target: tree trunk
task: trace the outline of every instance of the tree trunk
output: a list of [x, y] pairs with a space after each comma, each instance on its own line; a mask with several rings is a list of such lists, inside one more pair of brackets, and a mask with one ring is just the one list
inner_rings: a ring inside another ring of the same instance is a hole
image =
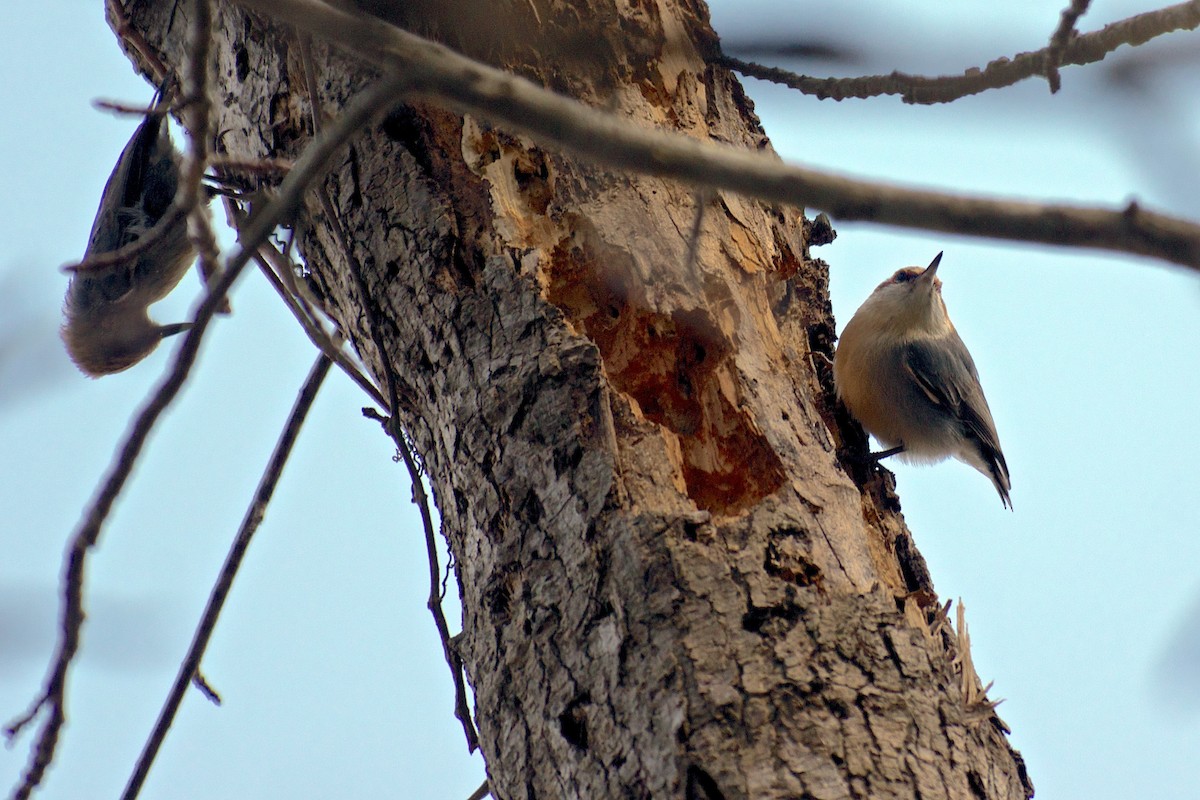
[[[457, 642], [468, 673], [492, 790], [498, 798], [1025, 798], [1031, 786], [990, 705], [967, 701], [977, 679], [958, 665], [955, 639], [941, 626], [931, 584], [882, 478], [838, 460], [838, 445], [862, 458], [864, 441], [834, 410], [827, 365], [833, 334], [825, 263], [810, 258], [802, 214], [724, 193], [701, 194], [675, 182], [601, 169], [445, 109], [414, 102], [357, 137], [326, 183], [370, 292], [359, 297], [342, 252], [315, 200], [305, 211], [303, 251], [320, 293], [376, 377], [392, 370], [405, 399], [399, 416], [423, 458], [456, 564], [465, 628]], [[749, 101], [732, 74], [709, 63], [718, 45], [699, 0], [429, 0], [361, 5], [405, 28], [630, 120], [747, 148], [770, 148]], [[215, 110], [220, 147], [237, 157], [295, 156], [312, 135], [299, 43], [293, 31], [222, 1], [217, 7]], [[333, 115], [374, 73], [347, 53], [317, 41], [312, 46], [322, 114]], [[183, 58], [189, 3], [142, 3], [130, 12], [135, 26], [177, 71]], [[372, 346], [364, 304], [381, 320], [387, 353]], [[698, 203], [704, 206], [694, 260], [687, 255]]]

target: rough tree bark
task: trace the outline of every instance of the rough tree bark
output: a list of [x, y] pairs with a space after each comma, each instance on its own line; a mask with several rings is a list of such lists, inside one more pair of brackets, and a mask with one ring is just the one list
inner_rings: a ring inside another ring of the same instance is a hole
[[[358, 297], [341, 251], [315, 200], [305, 212], [303, 249], [317, 287], [376, 377], [392, 370], [406, 398], [399, 415], [423, 457], [455, 560], [465, 620], [458, 642], [476, 698], [476, 715], [493, 791], [497, 797], [920, 798], [1026, 798], [1031, 786], [991, 707], [967, 704], [952, 638], [934, 625], [931, 584], [886, 485], [836, 453], [862, 452], [863, 442], [833, 410], [828, 368], [815, 353], [829, 353], [833, 333], [824, 263], [810, 258], [802, 214], [723, 193], [700, 195], [678, 183], [601, 169], [442, 108], [418, 103], [401, 106], [357, 140], [326, 183], [370, 290]], [[770, 146], [737, 79], [712, 63], [718, 45], [701, 0], [445, 0], [378, 2], [370, 10], [406, 28], [640, 124], [751, 148]], [[239, 157], [294, 156], [312, 134], [297, 38], [287, 28], [222, 1], [217, 8], [215, 108], [220, 148]], [[313, 42], [321, 114], [332, 114], [374, 74], [342, 50]], [[176, 70], [182, 61], [189, 3], [143, 3], [130, 10], [135, 26]], [[388, 352], [372, 346], [364, 306], [381, 319]], [[698, 201], [706, 204], [694, 264], [686, 256]]]

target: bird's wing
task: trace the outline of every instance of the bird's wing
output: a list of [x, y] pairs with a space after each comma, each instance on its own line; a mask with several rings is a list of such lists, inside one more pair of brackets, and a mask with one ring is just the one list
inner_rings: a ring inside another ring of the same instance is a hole
[[957, 334], [952, 332], [948, 338], [936, 340], [916, 340], [905, 345], [903, 362], [905, 371], [930, 402], [961, 422], [964, 434], [978, 442], [986, 460], [997, 465], [1002, 474], [1004, 482], [1008, 483], [1008, 469], [1000, 447], [994, 421], [980, 385], [975, 365], [968, 351]]

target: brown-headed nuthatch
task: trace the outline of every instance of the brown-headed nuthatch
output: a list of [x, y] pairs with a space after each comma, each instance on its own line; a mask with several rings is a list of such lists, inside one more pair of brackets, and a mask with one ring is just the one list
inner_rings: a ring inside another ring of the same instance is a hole
[[876, 457], [897, 454], [903, 460], [929, 464], [952, 456], [980, 471], [992, 481], [1006, 507], [1011, 509], [1009, 472], [972, 357], [950, 321], [936, 274], [942, 256], [940, 252], [927, 268], [911, 267], [902, 269], [878, 286], [846, 325], [835, 353], [833, 368], [837, 394], [854, 417], [888, 449]]
[[148, 317], [148, 307], [167, 295], [178, 284], [190, 266], [193, 251], [187, 236], [186, 219], [181, 215], [170, 221], [165, 230], [155, 231], [153, 242], [144, 250], [116, 264], [89, 266], [88, 260], [118, 250], [148, 234], [170, 210], [179, 181], [179, 161], [164, 124], [164, 114], [159, 111], [148, 114], [125, 147], [105, 187], [90, 236], [84, 262], [74, 272], [66, 294], [62, 338], [75, 365], [92, 377], [123, 371], [149, 354], [164, 337], [186, 330], [189, 324], [158, 325]]

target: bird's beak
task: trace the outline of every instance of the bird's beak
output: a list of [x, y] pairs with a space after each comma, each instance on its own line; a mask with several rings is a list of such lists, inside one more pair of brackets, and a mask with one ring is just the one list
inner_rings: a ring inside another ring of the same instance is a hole
[[186, 322], [184, 323], [176, 323], [160, 326], [160, 334], [162, 338], [179, 334], [188, 330], [192, 327], [192, 323]]
[[944, 252], [939, 252], [926, 269], [918, 277], [919, 281], [929, 284], [934, 282], [937, 270]]

